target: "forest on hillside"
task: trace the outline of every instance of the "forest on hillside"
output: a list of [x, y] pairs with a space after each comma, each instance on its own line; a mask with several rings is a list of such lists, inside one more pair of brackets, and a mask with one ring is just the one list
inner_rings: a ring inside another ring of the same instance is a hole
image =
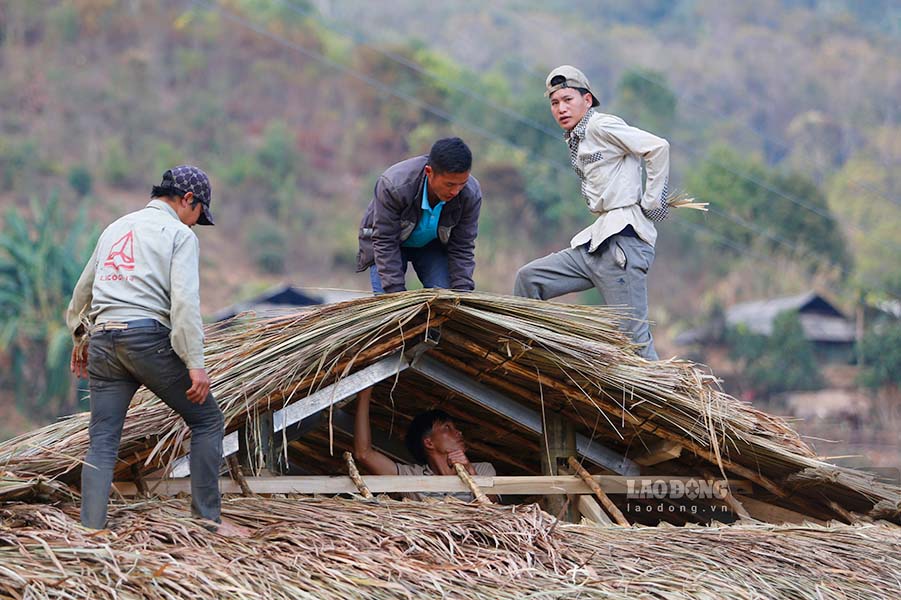
[[[900, 7], [890, 0], [765, 0], [753, 3], [698, 0], [451, 2], [295, 0], [0, 0], [0, 200], [5, 215], [0, 240], [0, 402], [14, 403], [36, 421], [72, 412], [79, 400], [67, 371], [70, 347], [61, 314], [97, 233], [108, 221], [143, 204], [163, 170], [178, 163], [196, 163], [212, 175], [217, 227], [201, 232], [204, 311], [210, 313], [281, 280], [304, 286], [366, 289], [369, 279], [354, 272], [357, 226], [377, 175], [395, 161], [426, 151], [438, 136], [460, 135], [472, 146], [485, 199], [477, 248], [476, 285], [481, 290], [509, 294], [517, 267], [561, 246], [592, 218], [581, 201], [562, 138], [543, 96], [545, 74], [557, 64], [576, 64], [588, 74], [603, 109], [671, 140], [675, 187], [711, 205], [709, 214], [681, 211], [663, 223], [651, 280], [651, 315], [662, 342], [738, 301], [821, 289], [848, 312], [901, 302], [901, 200], [897, 195], [901, 146], [898, 99], [901, 95]], [[873, 386], [898, 383], [898, 324], [876, 324], [868, 330], [865, 362]], [[595, 304], [600, 298], [588, 292], [576, 300]], [[0, 426], [0, 437], [14, 433], [15, 425]]]

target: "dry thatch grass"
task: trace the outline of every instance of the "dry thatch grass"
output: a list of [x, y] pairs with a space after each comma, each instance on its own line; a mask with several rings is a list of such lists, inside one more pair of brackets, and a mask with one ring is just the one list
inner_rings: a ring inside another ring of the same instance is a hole
[[[392, 353], [411, 348], [427, 327], [442, 327], [441, 343], [429, 355], [536, 409], [558, 410], [602, 442], [623, 452], [637, 436], [676, 441], [686, 449], [682, 460], [700, 458], [732, 475], [750, 479], [785, 503], [800, 503], [801, 512], [837, 515], [827, 507], [832, 501], [852, 511], [867, 512], [878, 502], [884, 509], [880, 516], [898, 520], [901, 495], [896, 487], [884, 485], [861, 472], [829, 466], [819, 460], [788, 424], [720, 392], [714, 377], [690, 362], [678, 360], [648, 362], [638, 357], [616, 326], [620, 314], [616, 308], [568, 305], [519, 298], [438, 290], [424, 290], [355, 300], [270, 319], [246, 318], [208, 329], [206, 355], [215, 393], [231, 431], [263, 411], [276, 409]], [[88, 445], [87, 414], [79, 414], [0, 445], [0, 468], [74, 481]], [[187, 429], [174, 413], [146, 391], [141, 391], [129, 411], [122, 438], [120, 477], [134, 464], [149, 473], [183, 452]], [[803, 481], [790, 481], [788, 476], [804, 471]]]
[[0, 598], [271, 598], [405, 598], [438, 597], [492, 599], [578, 597], [583, 598], [897, 598], [901, 593], [901, 528], [876, 525], [827, 527], [601, 528], [557, 524], [534, 505], [512, 507], [350, 500], [237, 498], [224, 502], [224, 515], [257, 531], [250, 539], [228, 539], [209, 532], [190, 519], [188, 501], [147, 502], [111, 509], [112, 531], [97, 533], [80, 528], [73, 506], [7, 504], [0, 507]]

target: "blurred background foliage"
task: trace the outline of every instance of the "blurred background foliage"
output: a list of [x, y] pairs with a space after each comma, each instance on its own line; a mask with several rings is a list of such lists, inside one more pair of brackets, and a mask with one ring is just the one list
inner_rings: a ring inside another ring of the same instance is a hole
[[[460, 135], [472, 146], [485, 197], [477, 255], [479, 289], [509, 294], [516, 269], [527, 261], [559, 248], [592, 219], [584, 208], [561, 135], [543, 96], [545, 73], [559, 63], [578, 64], [589, 76], [602, 108], [672, 141], [672, 185], [712, 205], [708, 214], [677, 214], [661, 226], [656, 265], [651, 276], [651, 312], [660, 341], [708, 316], [710, 307], [815, 288], [826, 292], [851, 315], [863, 304], [901, 302], [898, 100], [901, 96], [900, 7], [889, 0], [765, 0], [753, 3], [722, 3], [715, 0], [543, 0], [443, 3], [312, 0], [129, 0], [0, 0], [0, 197], [6, 211], [2, 231], [3, 389], [42, 415], [65, 414], [77, 401], [62, 367], [69, 343], [61, 332], [61, 313], [99, 227], [144, 203], [163, 169], [179, 163], [195, 163], [212, 174], [217, 228], [201, 233], [204, 311], [209, 313], [279, 279], [303, 286], [367, 288], [367, 277], [353, 273], [357, 227], [378, 174], [393, 162], [424, 152], [438, 136]], [[733, 331], [732, 350], [761, 390], [809, 389], [823, 382], [791, 336], [762, 342]], [[891, 382], [892, 328], [869, 334], [860, 356], [869, 369], [866, 382]], [[791, 357], [798, 369], [777, 369], [772, 382], [763, 375]], [[601, 301], [589, 293], [575, 301]]]

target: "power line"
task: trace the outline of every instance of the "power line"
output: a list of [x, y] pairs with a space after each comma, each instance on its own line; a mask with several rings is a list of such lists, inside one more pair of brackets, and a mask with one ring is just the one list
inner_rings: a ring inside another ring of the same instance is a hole
[[[669, 138], [670, 145], [685, 151], [692, 156], [699, 157], [732, 174], [797, 205], [821, 217], [839, 224], [838, 220], [831, 212], [812, 205], [792, 195], [786, 193], [777, 187], [767, 183], [752, 175], [737, 170], [719, 160], [712, 157], [689, 144], [685, 144], [674, 139]], [[860, 233], [864, 233], [855, 223], [843, 223]], [[662, 84], [647, 77], [648, 81], [653, 81], [657, 86]], [[530, 20], [529, 18], [519, 16], [525, 20]], [[533, 73], [538, 74], [535, 70], [531, 69]], [[528, 69], [528, 65], [522, 65]]]
[[[703, 111], [713, 115], [722, 120], [727, 120], [730, 116], [723, 112], [707, 107], [683, 94], [669, 88], [663, 83], [638, 71], [634, 71], [635, 75], [644, 81], [676, 94], [677, 100], [694, 106]], [[777, 148], [785, 154], [790, 148], [787, 143], [775, 139], [761, 131], [746, 123], [739, 123], [745, 130], [749, 131], [763, 141]], [[891, 197], [861, 181], [860, 186], [894, 204], [901, 206], [901, 199]], [[533, 18], [516, 12], [515, 17], [541, 27]], [[587, 44], [581, 43], [582, 48], [588, 48]], [[572, 38], [582, 41], [577, 35]], [[504, 10], [508, 14], [513, 14], [510, 10]], [[858, 129], [855, 127], [848, 127], [848, 129]]]
[[[306, 56], [335, 68], [387, 94], [411, 103], [427, 112], [470, 131], [489, 140], [516, 150], [524, 150], [495, 132], [456, 117], [446, 111], [433, 106], [415, 97], [398, 91], [369, 76], [305, 47], [284, 38], [249, 20], [223, 9], [209, 0], [191, 0], [195, 4], [201, 4], [220, 13], [232, 22], [248, 28], [259, 34], [296, 51]], [[758, 235], [767, 235], [743, 221], [727, 213], [719, 212], [717, 214]], [[545, 164], [558, 171], [569, 173], [570, 168], [543, 158], [532, 156], [532, 160]], [[797, 246], [782, 242], [787, 247], [800, 252]], [[423, 69], [422, 73], [432, 75]], [[709, 227], [699, 226], [712, 231]]]
[[736, 243], [715, 231], [709, 228], [684, 220], [677, 220], [676, 223], [680, 226], [704, 234], [709, 235], [719, 244], [730, 248], [742, 255], [751, 256], [763, 262], [768, 262], [769, 258], [763, 256], [749, 248]]
[[[701, 158], [724, 170], [796, 205], [820, 217], [851, 229], [860, 234], [867, 233], [854, 223], [840, 223], [836, 216], [826, 209], [821, 208], [785, 192], [785, 191], [754, 176], [740, 171], [723, 162], [716, 159], [690, 145], [671, 139], [671, 144], [690, 155]], [[482, 101], [482, 99], [466, 88], [430, 72], [417, 63], [406, 58], [380, 49], [370, 44], [356, 41], [360, 36], [359, 32], [352, 32], [352, 35], [332, 27], [332, 29], [354, 38], [354, 43], [369, 48], [393, 61], [416, 71], [444, 84], [455, 88], [471, 97]], [[526, 117], [512, 109], [488, 102], [491, 107], [515, 118], [529, 127], [558, 139], [558, 134]], [[308, 15], [312, 14], [310, 10], [301, 9], [288, 0], [281, 0], [282, 4], [290, 7], [300, 14]], [[746, 223], [726, 213], [720, 212], [721, 216], [753, 231]], [[532, 68], [521, 62], [523, 70], [535, 72]]]
[[740, 217], [722, 212], [715, 207], [708, 207], [708, 212], [723, 218], [726, 218], [741, 226], [750, 230], [760, 236], [765, 237], [799, 254], [802, 259], [807, 256], [808, 252], [802, 250], [796, 245], [780, 236], [773, 234], [766, 230], [760, 228], [753, 224], [748, 222]]
[[[228, 11], [209, 0], [191, 0], [192, 3], [214, 10], [232, 22], [245, 27], [277, 43], [285, 46], [307, 57], [335, 68], [349, 76], [375, 88], [387, 95], [393, 96], [410, 103], [427, 112], [489, 140], [497, 142], [514, 150], [523, 151], [521, 147], [517, 146], [497, 133], [459, 118], [448, 112], [423, 101], [415, 97], [398, 91], [376, 79], [331, 59], [320, 53], [284, 38], [251, 21]], [[529, 157], [538, 162], [542, 162], [559, 171], [569, 172], [569, 168], [539, 157]]]
[[[202, 4], [215, 10], [230, 20], [318, 61], [328, 64], [386, 93], [412, 103], [437, 116], [458, 125], [492, 141], [496, 141], [515, 149], [521, 149], [507, 140], [488, 130], [471, 124], [414, 97], [396, 91], [376, 80], [353, 69], [297, 44], [284, 39], [249, 21], [226, 11], [206, 0], [191, 0], [195, 4]], [[676, 225], [710, 235], [720, 244], [731, 248], [742, 254], [753, 256], [761, 260], [766, 260], [766, 258], [748, 248], [735, 243], [709, 227], [682, 220], [675, 220]], [[772, 235], [753, 228], [746, 222], [726, 213], [716, 211], [715, 213], [753, 231], [757, 235], [764, 235], [773, 239]], [[559, 171], [568, 169], [544, 159], [537, 159]], [[800, 252], [798, 247], [783, 239], [780, 243]]]
[[[332, 24], [326, 22], [321, 18], [316, 18], [317, 22], [349, 38], [355, 45], [366, 48], [418, 73], [429, 77], [465, 95], [470, 98], [488, 106], [501, 113], [531, 128], [549, 135], [557, 139], [561, 138], [559, 132], [550, 128], [543, 124], [508, 107], [499, 104], [490, 99], [476, 93], [470, 89], [446, 78], [442, 78], [431, 72], [418, 63], [404, 56], [380, 47], [365, 40], [359, 31], [339, 28]], [[317, 14], [312, 9], [299, 6], [288, 0], [279, 0], [280, 3], [299, 15], [311, 17]]]

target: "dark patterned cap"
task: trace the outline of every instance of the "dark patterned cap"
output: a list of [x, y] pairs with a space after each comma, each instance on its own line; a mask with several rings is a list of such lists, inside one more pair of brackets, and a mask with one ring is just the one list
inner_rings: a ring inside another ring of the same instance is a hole
[[211, 195], [211, 188], [208, 176], [204, 171], [196, 167], [188, 165], [180, 165], [164, 172], [160, 188], [171, 189], [183, 195], [189, 192], [193, 193], [195, 199], [202, 203], [202, 213], [197, 221], [197, 225], [215, 225], [210, 211]]

